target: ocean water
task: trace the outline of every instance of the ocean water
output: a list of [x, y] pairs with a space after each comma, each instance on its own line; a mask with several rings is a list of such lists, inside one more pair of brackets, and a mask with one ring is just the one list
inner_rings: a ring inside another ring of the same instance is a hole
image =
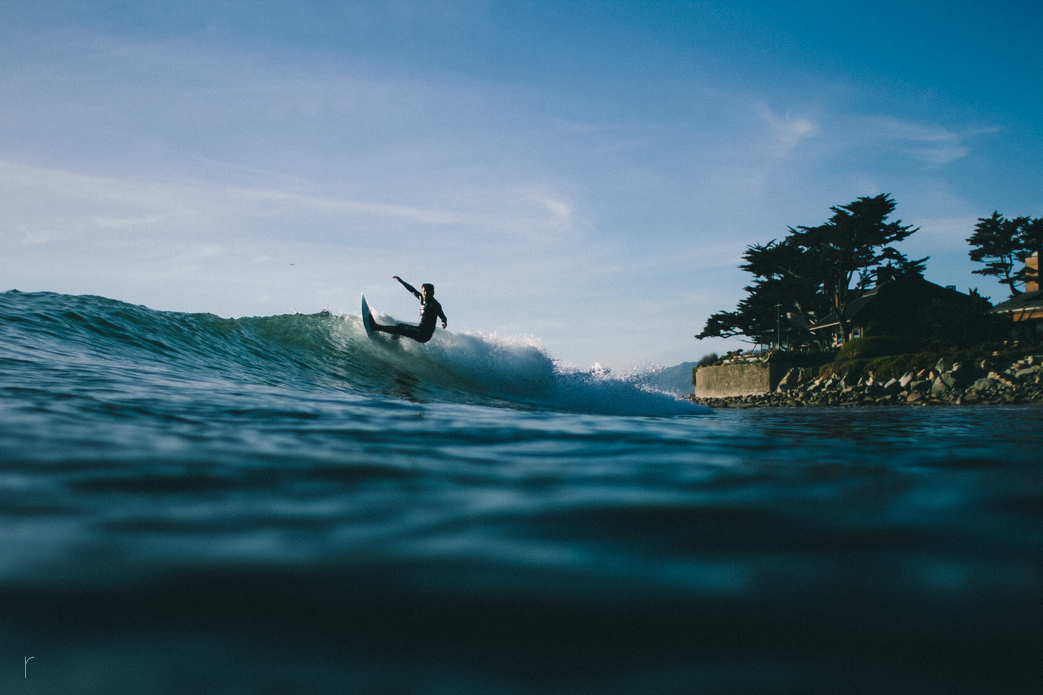
[[439, 331], [430, 344], [366, 339], [357, 317], [322, 314], [239, 319], [155, 311], [98, 297], [0, 293], [0, 693], [124, 694], [209, 693], [829, 693], [1043, 693], [1043, 411], [1039, 407], [706, 410], [647, 387], [654, 379], [564, 368], [537, 346], [520, 341]]

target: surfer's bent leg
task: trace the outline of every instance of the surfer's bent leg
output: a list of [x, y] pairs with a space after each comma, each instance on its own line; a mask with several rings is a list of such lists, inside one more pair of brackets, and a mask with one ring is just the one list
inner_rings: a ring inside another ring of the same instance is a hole
[[421, 343], [425, 343], [429, 341], [433, 335], [433, 331], [427, 331], [418, 326], [404, 324], [384, 326], [374, 323], [373, 329], [380, 332], [407, 337]]

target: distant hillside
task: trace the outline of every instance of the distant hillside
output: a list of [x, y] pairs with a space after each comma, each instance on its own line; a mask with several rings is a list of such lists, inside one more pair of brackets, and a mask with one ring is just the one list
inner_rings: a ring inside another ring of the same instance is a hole
[[692, 369], [696, 366], [696, 362], [685, 362], [675, 366], [664, 368], [660, 371], [642, 376], [640, 381], [662, 391], [679, 395], [688, 395], [694, 392], [692, 381]]

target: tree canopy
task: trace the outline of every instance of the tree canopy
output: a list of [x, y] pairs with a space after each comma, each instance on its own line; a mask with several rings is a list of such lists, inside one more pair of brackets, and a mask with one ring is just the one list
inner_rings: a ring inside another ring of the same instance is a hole
[[1043, 218], [1027, 218], [1025, 223], [1021, 226], [1019, 236], [1021, 241], [1024, 257], [1028, 257], [1034, 253], [1037, 257], [1037, 268], [1033, 270], [1024, 266], [1015, 274], [1022, 282], [1033, 281], [1040, 285], [1040, 272], [1043, 268], [1038, 263], [1043, 260]]
[[985, 264], [984, 268], [971, 271], [975, 274], [996, 276], [1001, 284], [1007, 284], [1012, 295], [1021, 294], [1016, 286], [1017, 282], [1012, 276], [1015, 265], [1015, 257], [1018, 251], [1017, 229], [1021, 219], [1010, 220], [1005, 218], [996, 210], [990, 218], [979, 218], [973, 234], [967, 241], [973, 248], [969, 253], [971, 260]]
[[1008, 286], [1012, 297], [1022, 293], [1016, 286], [1030, 280], [1036, 280], [1037, 273], [1019, 265], [1024, 258], [1043, 249], [1043, 218], [1017, 217], [1009, 220], [996, 211], [988, 218], [979, 218], [973, 234], [967, 240], [973, 248], [969, 253], [971, 260], [982, 263], [986, 267], [973, 270], [974, 274], [998, 277], [1000, 283]]
[[776, 330], [779, 313], [796, 313], [808, 324], [825, 317], [831, 310], [838, 318], [841, 330], [846, 336], [847, 328], [844, 316], [847, 305], [872, 281], [872, 270], [886, 263], [892, 266], [897, 274], [922, 273], [926, 259], [911, 261], [890, 245], [905, 239], [917, 230], [898, 221], [887, 222], [896, 205], [887, 193], [872, 197], [861, 197], [847, 205], [832, 207], [832, 217], [820, 226], [790, 228], [784, 240], [749, 246], [743, 254], [744, 264], [739, 267], [754, 276], [753, 284], [744, 288], [748, 294], [733, 312], [722, 311], [712, 315], [697, 338], [745, 336], [756, 343], [769, 343]]

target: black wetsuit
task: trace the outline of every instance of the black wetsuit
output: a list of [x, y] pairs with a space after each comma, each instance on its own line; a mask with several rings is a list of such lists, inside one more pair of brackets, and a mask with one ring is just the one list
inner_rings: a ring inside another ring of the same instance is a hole
[[403, 324], [384, 326], [374, 324], [374, 328], [381, 332], [408, 337], [421, 343], [426, 343], [431, 339], [435, 331], [437, 319], [447, 320], [440, 304], [434, 297], [430, 297], [425, 301], [422, 295], [411, 286], [400, 280], [407, 289], [420, 298], [421, 304], [419, 325]]
[[419, 332], [420, 338], [416, 338], [422, 342], [427, 342], [433, 335], [435, 331], [436, 325], [438, 319], [446, 320], [440, 303], [432, 297], [425, 300], [421, 299]]

